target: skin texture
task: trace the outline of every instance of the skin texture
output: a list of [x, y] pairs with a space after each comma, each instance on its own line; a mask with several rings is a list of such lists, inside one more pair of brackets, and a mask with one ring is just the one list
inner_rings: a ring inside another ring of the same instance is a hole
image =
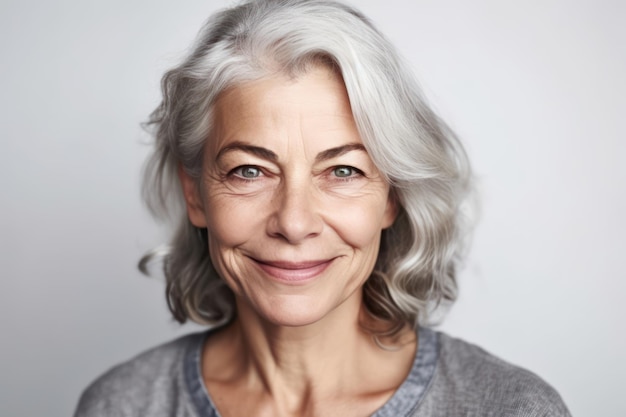
[[205, 146], [204, 172], [199, 182], [180, 172], [189, 218], [194, 225], [208, 230], [210, 256], [217, 271], [235, 293], [238, 315], [235, 322], [209, 339], [204, 351], [203, 373], [208, 390], [222, 415], [369, 415], [385, 402], [408, 373], [416, 346], [413, 336], [395, 352], [380, 350], [358, 324], [363, 320], [362, 285], [372, 271], [379, 249], [381, 231], [393, 223], [397, 212], [387, 184], [365, 150], [355, 124], [343, 82], [335, 73], [318, 65], [296, 79], [277, 76], [243, 84], [222, 93], [215, 106], [214, 133]]

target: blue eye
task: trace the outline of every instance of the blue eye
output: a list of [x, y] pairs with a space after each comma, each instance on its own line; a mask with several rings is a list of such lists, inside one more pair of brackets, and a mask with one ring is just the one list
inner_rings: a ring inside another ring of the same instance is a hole
[[333, 169], [333, 174], [337, 177], [341, 178], [345, 178], [350, 177], [357, 173], [357, 169], [347, 166], [339, 166]]
[[261, 171], [258, 167], [252, 166], [242, 166], [235, 169], [234, 173], [243, 178], [249, 179], [258, 177], [261, 175]]

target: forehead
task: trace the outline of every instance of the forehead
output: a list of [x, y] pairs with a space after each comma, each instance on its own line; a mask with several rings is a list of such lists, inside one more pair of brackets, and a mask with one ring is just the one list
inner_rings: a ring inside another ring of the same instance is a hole
[[342, 137], [351, 142], [361, 142], [352, 113], [348, 96], [342, 79], [333, 71], [322, 66], [317, 66], [296, 78], [279, 75], [248, 82], [230, 88], [219, 97], [214, 106], [214, 145], [218, 147], [225, 141], [238, 140], [255, 141], [273, 138], [311, 137], [318, 140], [325, 138], [336, 139]]

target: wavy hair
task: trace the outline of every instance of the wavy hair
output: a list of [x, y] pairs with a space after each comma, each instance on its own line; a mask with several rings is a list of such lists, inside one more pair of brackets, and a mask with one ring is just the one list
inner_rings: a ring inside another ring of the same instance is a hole
[[216, 272], [209, 257], [207, 231], [193, 226], [187, 218], [177, 172], [179, 165], [196, 180], [203, 170], [203, 147], [211, 132], [213, 104], [224, 90], [242, 83], [281, 73], [293, 77], [306, 72], [311, 65], [327, 65], [343, 78], [357, 127], [370, 157], [389, 183], [400, 212], [394, 224], [382, 232], [380, 251], [373, 271], [363, 287], [364, 304], [369, 314], [390, 324], [387, 334], [395, 334], [407, 324], [414, 326], [426, 319], [433, 306], [454, 301], [457, 295], [456, 268], [464, 247], [464, 219], [462, 207], [470, 188], [471, 173], [465, 151], [452, 131], [427, 104], [411, 73], [388, 41], [363, 14], [334, 0], [253, 0], [216, 13], [205, 23], [189, 53], [182, 63], [166, 73], [162, 80], [162, 101], [151, 115], [147, 124], [155, 139], [155, 149], [144, 168], [143, 198], [156, 218], [175, 221], [176, 233], [165, 251], [148, 253], [140, 261], [140, 269], [147, 273], [147, 262], [162, 255], [168, 305], [175, 319], [182, 323], [189, 319], [199, 323], [215, 325], [231, 320], [236, 314], [233, 294]]

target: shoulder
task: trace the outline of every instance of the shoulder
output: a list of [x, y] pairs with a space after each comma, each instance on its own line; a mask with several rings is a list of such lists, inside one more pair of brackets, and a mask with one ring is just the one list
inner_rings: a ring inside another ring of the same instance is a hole
[[444, 402], [448, 415], [465, 414], [487, 416], [566, 416], [570, 415], [558, 392], [536, 374], [502, 360], [489, 353], [477, 346], [449, 336], [443, 333], [438, 333], [439, 349], [439, 356], [436, 369], [428, 396], [441, 401], [445, 398]]
[[[84, 390], [80, 398], [75, 417], [152, 415], [169, 415], [173, 407], [179, 406], [180, 395], [184, 392], [184, 384], [183, 367], [185, 355], [189, 349], [200, 344], [204, 337], [204, 332], [185, 336], [148, 350], [125, 362], [113, 367], [98, 378]], [[159, 410], [158, 414], [150, 410]]]

